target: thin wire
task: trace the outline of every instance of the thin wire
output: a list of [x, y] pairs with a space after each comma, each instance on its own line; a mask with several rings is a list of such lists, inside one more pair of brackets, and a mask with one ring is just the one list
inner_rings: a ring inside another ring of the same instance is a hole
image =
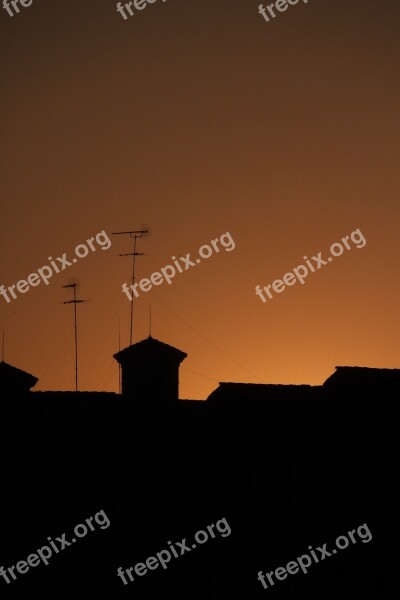
[[[39, 388], [43, 389], [43, 381], [47, 379], [49, 375], [49, 372], [53, 370], [58, 361], [60, 357], [61, 351], [64, 355], [67, 347], [69, 348], [71, 347], [70, 338], [67, 336], [60, 337], [56, 336], [56, 339], [62, 339], [62, 341], [58, 348], [58, 350], [54, 353], [52, 353], [51, 358], [48, 364], [44, 370], [44, 375], [40, 377], [38, 387]], [[61, 325], [60, 325], [58, 333], [61, 331]], [[68, 325], [68, 329], [72, 326]]]
[[117, 315], [120, 311], [121, 306], [124, 301], [124, 297], [122, 297], [117, 308], [114, 313], [109, 326], [104, 335], [101, 343], [98, 348], [98, 350], [86, 377], [83, 385], [85, 386], [91, 375], [94, 367], [105, 344], [106, 340], [110, 334], [111, 329], [116, 319]]
[[183, 370], [201, 377], [212, 381], [218, 383], [219, 383], [219, 381], [215, 379], [197, 372], [191, 370], [186, 368], [186, 367], [181, 366], [180, 368]]
[[[115, 373], [113, 372], [107, 381], [105, 385], [104, 384], [101, 391], [106, 391], [106, 389], [108, 386], [111, 380], [115, 377]], [[117, 366], [114, 362], [112, 366], [115, 368]]]
[[184, 319], [181, 317], [163, 301], [156, 297], [150, 289], [150, 294], [159, 302], [173, 314], [191, 329], [204, 340], [208, 343], [215, 349], [244, 371], [248, 373], [260, 383], [263, 383], [257, 376], [246, 368], [233, 358], [220, 349], [216, 344], [211, 341], [198, 331]]

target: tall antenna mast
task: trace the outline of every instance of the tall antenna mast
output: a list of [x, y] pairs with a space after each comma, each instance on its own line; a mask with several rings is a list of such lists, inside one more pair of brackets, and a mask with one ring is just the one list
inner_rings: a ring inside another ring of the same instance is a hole
[[[113, 232], [112, 235], [128, 235], [134, 240], [133, 247], [133, 252], [129, 253], [119, 254], [119, 256], [133, 256], [132, 265], [132, 284], [136, 283], [135, 282], [135, 262], [136, 256], [142, 256], [143, 253], [136, 252], [137, 239], [142, 237], [148, 234], [148, 229], [142, 230], [129, 231], [117, 232]], [[130, 345], [132, 345], [133, 337], [133, 298], [131, 302], [130, 319]]]
[[[118, 366], [119, 374], [119, 393], [121, 394], [122, 389], [121, 374], [121, 365], [119, 362]], [[119, 352], [121, 349], [121, 333], [120, 322], [120, 318], [118, 319], [119, 327], [119, 333], [118, 337], [119, 347]]]
[[152, 325], [152, 307], [150, 303], [149, 308], [149, 337], [151, 337]]
[[73, 292], [74, 296], [73, 300], [65, 301], [64, 304], [74, 304], [74, 322], [75, 344], [75, 391], [78, 392], [78, 342], [77, 319], [77, 304], [80, 303], [86, 302], [86, 300], [78, 300], [76, 297], [76, 291], [77, 283], [73, 283], [62, 286], [64, 288], [73, 288]]

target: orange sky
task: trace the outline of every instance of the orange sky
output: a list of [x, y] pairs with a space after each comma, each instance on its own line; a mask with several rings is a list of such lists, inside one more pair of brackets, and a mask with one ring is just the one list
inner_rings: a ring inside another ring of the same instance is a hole
[[[141, 297], [136, 303], [135, 341], [148, 336], [148, 306], [152, 302], [152, 335], [189, 353], [181, 368], [180, 397], [204, 399], [221, 381], [321, 384], [339, 364], [399, 368], [399, 156], [399, 3], [389, 0], [314, 0], [296, 5], [268, 24], [257, 13], [258, 0], [176, 0], [158, 1], [125, 22], [115, 10], [114, 0], [60, 1], [38, 0], [13, 18], [1, 11], [1, 162], [0, 285], [13, 285], [48, 262], [47, 257], [73, 253], [74, 247], [103, 229], [107, 232], [151, 226], [151, 236], [139, 245], [138, 280], [160, 270], [175, 255], [197, 254], [197, 248], [229, 230], [237, 248], [214, 256]], [[74, 389], [72, 308], [61, 303], [71, 297], [60, 286], [79, 277], [81, 297], [91, 301], [79, 307], [80, 389], [117, 391], [119, 370], [111, 355], [118, 350], [118, 319], [122, 327], [123, 347], [128, 343], [129, 303], [120, 288], [129, 279], [130, 261], [116, 255], [129, 250], [128, 240], [113, 238], [109, 251], [92, 253], [74, 266], [7, 304], [0, 295], [0, 326], [6, 329], [6, 361], [39, 377], [38, 389]], [[360, 227], [368, 245], [348, 252], [265, 304], [255, 295], [255, 286], [270, 284], [302, 262], [303, 255], [328, 254], [330, 245]]]

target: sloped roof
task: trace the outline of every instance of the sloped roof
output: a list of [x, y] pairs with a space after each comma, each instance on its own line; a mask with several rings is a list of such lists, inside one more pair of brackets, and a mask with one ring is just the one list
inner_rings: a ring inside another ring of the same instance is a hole
[[17, 389], [25, 388], [28, 390], [32, 388], [39, 380], [34, 376], [3, 361], [0, 361], [0, 389], [6, 389], [19, 388]]
[[363, 367], [337, 366], [335, 371], [323, 384], [324, 387], [349, 387], [360, 386], [364, 387], [389, 386], [400, 386], [400, 369], [385, 369]]
[[139, 357], [146, 357], [150, 358], [163, 357], [168, 357], [180, 362], [187, 357], [186, 353], [174, 347], [149, 336], [149, 337], [126, 348], [113, 355], [114, 357], [119, 363]]

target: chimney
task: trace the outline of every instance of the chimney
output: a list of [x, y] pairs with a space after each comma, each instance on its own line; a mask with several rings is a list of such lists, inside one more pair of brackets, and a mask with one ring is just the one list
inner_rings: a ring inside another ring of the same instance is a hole
[[148, 338], [130, 346], [115, 354], [114, 357], [121, 366], [122, 372], [122, 393], [126, 398], [134, 399], [137, 406], [141, 405], [144, 409], [159, 406], [163, 407], [176, 405], [179, 397], [179, 365], [186, 358], [187, 354], [150, 336]]

